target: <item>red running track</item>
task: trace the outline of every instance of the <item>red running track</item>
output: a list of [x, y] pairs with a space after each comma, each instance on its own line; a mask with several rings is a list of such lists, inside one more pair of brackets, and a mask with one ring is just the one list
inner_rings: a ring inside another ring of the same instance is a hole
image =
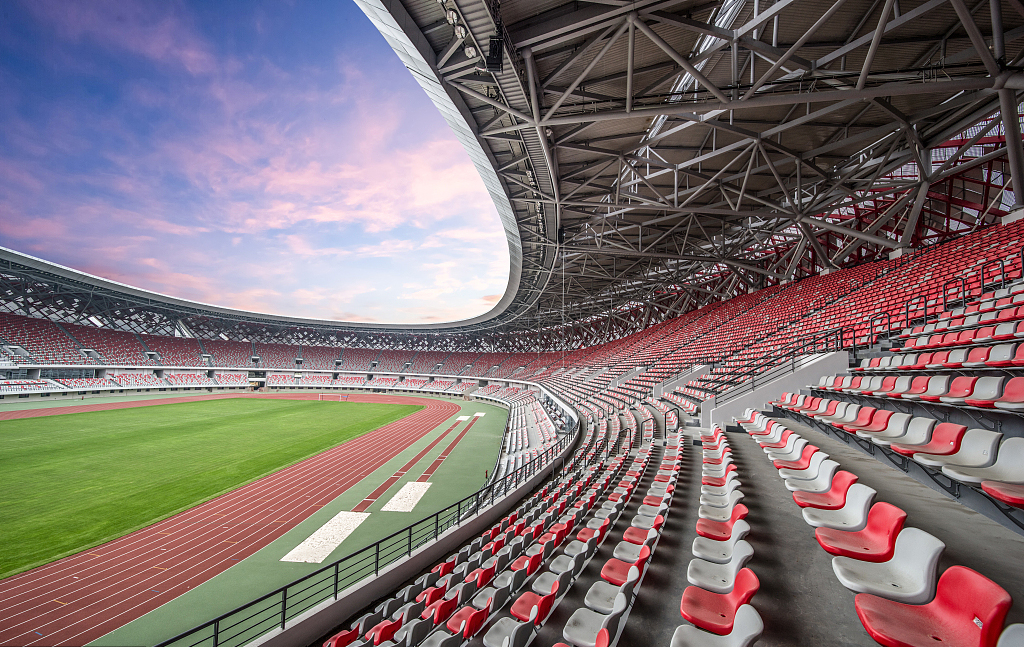
[[[175, 516], [95, 548], [0, 581], [0, 645], [84, 645], [170, 601], [263, 548], [461, 410], [457, 404], [431, 399], [400, 396], [352, 395], [349, 401], [425, 405], [425, 409]], [[240, 397], [272, 397], [294, 399], [315, 399], [317, 394], [296, 394]], [[68, 409], [41, 409], [39, 415], [67, 414]], [[147, 402], [154, 405], [179, 401], [175, 398]], [[135, 402], [126, 402], [130, 406], [145, 406]], [[84, 406], [109, 408], [106, 404]]]

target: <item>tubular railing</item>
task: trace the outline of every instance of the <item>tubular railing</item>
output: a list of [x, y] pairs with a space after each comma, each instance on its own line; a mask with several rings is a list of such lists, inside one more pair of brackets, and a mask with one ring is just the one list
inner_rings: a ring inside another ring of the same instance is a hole
[[735, 386], [715, 396], [715, 406], [721, 406], [764, 385], [780, 376], [794, 371], [803, 366], [800, 357], [813, 354], [840, 351], [847, 347], [844, 342], [848, 328], [837, 328], [801, 338], [782, 352], [766, 357], [761, 361], [749, 366], [743, 371], [731, 377], [723, 384]]
[[945, 311], [949, 309], [948, 305], [949, 303], [947, 287], [951, 284], [960, 284], [960, 290], [959, 297], [953, 301], [957, 301], [966, 299], [967, 293], [966, 281], [962, 277], [958, 277], [947, 280], [942, 287], [943, 307]]
[[872, 317], [869, 321], [867, 335], [867, 344], [871, 345], [875, 339], [876, 332], [875, 329], [875, 322], [877, 321], [885, 323], [885, 328], [879, 330], [879, 335], [889, 333], [892, 329], [892, 320], [891, 315], [887, 312], [882, 312]]
[[922, 316], [926, 318], [927, 316], [927, 300], [923, 295], [919, 295], [907, 301], [904, 307], [904, 319], [905, 321], [904, 328], [911, 328], [911, 319], [910, 314], [912, 305], [919, 301], [921, 302]]
[[986, 269], [990, 266], [997, 265], [999, 269], [999, 275], [1000, 279], [997, 283], [1001, 288], [1007, 283], [1007, 273], [1004, 261], [1000, 258], [996, 258], [983, 263], [978, 270], [979, 282], [979, 287], [983, 290], [988, 283], [986, 280]]
[[[200, 625], [160, 643], [154, 647], [240, 647], [275, 629], [284, 629], [288, 622], [330, 598], [337, 599], [340, 593], [349, 587], [369, 577], [378, 575], [382, 569], [412, 554], [414, 550], [437, 539], [441, 534], [478, 514], [484, 507], [516, 489], [530, 478], [550, 466], [554, 475], [554, 459], [576, 439], [577, 425], [534, 460], [455, 503], [396, 532], [367, 547], [350, 554], [307, 575]], [[558, 470], [566, 469], [564, 458]]]

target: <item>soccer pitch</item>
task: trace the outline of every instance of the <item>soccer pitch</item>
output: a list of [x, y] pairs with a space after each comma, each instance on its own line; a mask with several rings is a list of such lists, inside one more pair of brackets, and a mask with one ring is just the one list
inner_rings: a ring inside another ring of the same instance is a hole
[[266, 399], [225, 399], [13, 420], [0, 423], [0, 579], [122, 536], [420, 410], [422, 406], [408, 405]]

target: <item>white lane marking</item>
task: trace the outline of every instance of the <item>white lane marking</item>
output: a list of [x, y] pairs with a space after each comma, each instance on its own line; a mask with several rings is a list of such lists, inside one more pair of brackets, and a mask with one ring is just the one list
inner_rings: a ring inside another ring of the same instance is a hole
[[411, 512], [432, 484], [429, 482], [408, 482], [396, 493], [382, 509], [382, 511]]
[[468, 420], [470, 416], [459, 416], [457, 419], [457, 421], [463, 421]]
[[486, 414], [482, 412], [478, 412], [474, 414], [474, 417], [482, 417]]
[[336, 515], [281, 559], [280, 561], [314, 563], [321, 563], [371, 514], [343, 511]]

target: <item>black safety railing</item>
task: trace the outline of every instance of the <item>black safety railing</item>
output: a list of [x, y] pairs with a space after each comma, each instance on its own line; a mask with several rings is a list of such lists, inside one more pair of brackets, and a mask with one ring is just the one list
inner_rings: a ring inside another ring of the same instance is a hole
[[556, 458], [575, 441], [578, 425], [574, 425], [571, 431], [527, 464], [447, 507], [305, 576], [200, 625], [160, 643], [155, 647], [240, 647], [271, 631], [285, 628], [287, 623], [327, 600], [335, 599], [346, 589], [366, 579], [377, 575], [388, 566], [411, 555], [416, 549], [438, 539], [444, 532], [465, 522], [502, 497], [514, 491], [532, 477], [550, 467], [553, 476], [567, 468], [564, 459], [556, 463]]
[[[921, 317], [927, 317], [928, 310], [927, 307], [927, 300], [924, 295], [919, 295], [907, 301], [904, 306], [904, 327], [908, 328], [911, 327], [911, 320], [912, 322], [911, 312], [920, 312]], [[912, 310], [912, 307], [920, 301], [920, 307]]]
[[722, 382], [723, 389], [715, 397], [715, 406], [719, 407], [747, 394], [781, 376], [801, 368], [808, 359], [802, 359], [816, 354], [840, 351], [853, 345], [855, 347], [856, 341], [853, 330], [848, 328], [836, 328], [800, 338], [786, 348], [765, 357], [760, 360], [744, 367], [742, 371], [730, 375], [728, 379]]
[[948, 286], [952, 284], [957, 284], [961, 287], [956, 299], [952, 299], [953, 302], [964, 300], [967, 296], [967, 285], [965, 279], [961, 277], [958, 277], [947, 280], [942, 287], [943, 308], [949, 310], [949, 304], [951, 300], [949, 299]]

